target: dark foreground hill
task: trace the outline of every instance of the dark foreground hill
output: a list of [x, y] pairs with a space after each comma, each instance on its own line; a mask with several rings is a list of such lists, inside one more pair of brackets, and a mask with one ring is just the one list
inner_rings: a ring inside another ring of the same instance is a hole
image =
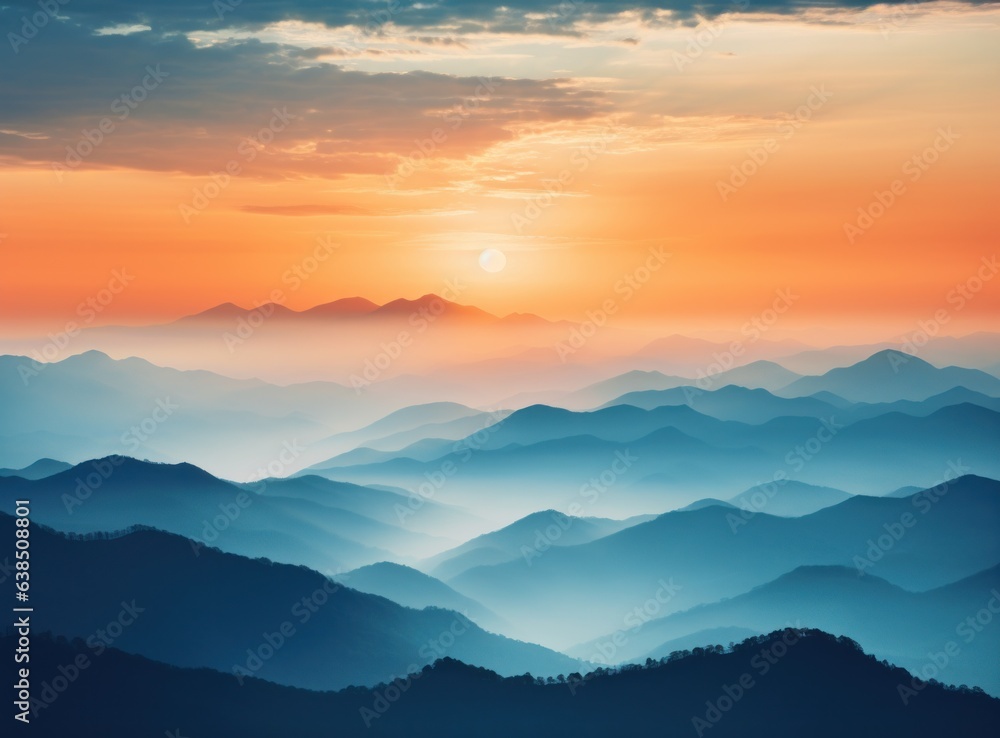
[[[994, 736], [1000, 725], [1000, 702], [980, 693], [930, 684], [901, 698], [900, 685], [912, 685], [910, 674], [864, 655], [853, 642], [816, 631], [785, 631], [745, 641], [729, 653], [700, 652], [650, 667], [597, 675], [582, 682], [540, 684], [532, 677], [501, 678], [494, 673], [446, 658], [406, 682], [327, 693], [293, 689], [250, 678], [241, 686], [233, 677], [209, 670], [180, 669], [110, 649], [97, 656], [81, 642], [58, 642], [36, 634], [31, 653], [35, 713], [29, 733], [50, 736], [76, 735], [80, 726], [103, 738], [173, 735], [252, 738], [340, 736], [473, 737], [550, 736], [694, 735], [787, 738], [834, 736]], [[87, 664], [73, 675], [56, 682], [60, 665]], [[13, 652], [14, 638], [0, 638], [4, 653]]]

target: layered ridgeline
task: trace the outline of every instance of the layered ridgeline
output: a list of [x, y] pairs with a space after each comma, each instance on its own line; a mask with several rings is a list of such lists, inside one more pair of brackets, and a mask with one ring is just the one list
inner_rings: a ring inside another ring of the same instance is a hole
[[[785, 481], [781, 484], [773, 482], [755, 486], [728, 500], [705, 498], [681, 509], [692, 510], [715, 505], [737, 508], [741, 515], [766, 510], [767, 514], [793, 517], [804, 516], [847, 500], [852, 496], [841, 490], [794, 481]], [[918, 487], [910, 491], [911, 495], [919, 491]]]
[[351, 450], [366, 442], [380, 448], [399, 448], [422, 438], [461, 438], [503, 417], [453, 402], [418, 404], [411, 399], [423, 395], [412, 387], [381, 385], [363, 391], [331, 381], [278, 385], [254, 379], [237, 379], [206, 371], [181, 371], [137, 358], [116, 360], [94, 350], [51, 363], [39, 363], [26, 356], [0, 356], [0, 402], [6, 411], [0, 419], [0, 464], [19, 468], [37, 460], [40, 448], [57, 459], [76, 461], [113, 454], [140, 455], [158, 461], [183, 460], [237, 479], [283, 476], [316, 461]]
[[655, 516], [639, 516], [623, 520], [615, 520], [600, 518], [584, 518], [568, 516], [553, 509], [528, 515], [501, 529], [484, 534], [421, 562], [420, 567], [436, 577], [449, 579], [471, 568], [523, 559], [526, 555], [530, 558], [536, 553], [539, 546], [566, 546], [590, 542], [653, 518]]
[[[850, 423], [836, 415], [829, 418], [780, 418], [759, 426], [712, 419], [686, 407], [669, 407], [648, 411], [620, 407], [594, 413], [573, 414], [550, 427], [556, 437], [542, 438], [548, 417], [568, 412], [549, 408], [529, 408], [516, 413], [481, 436], [441, 446], [437, 459], [413, 458], [404, 449], [391, 460], [352, 466], [317, 465], [309, 473], [360, 484], [390, 484], [411, 489], [425, 487], [434, 500], [476, 506], [510, 517], [521, 517], [544, 506], [566, 509], [575, 498], [586, 515], [623, 517], [682, 506], [703, 497], [718, 497], [721, 490], [735, 495], [755, 482], [793, 479], [810, 484], [878, 495], [917, 480], [930, 487], [961, 463], [964, 470], [1000, 478], [1000, 460], [994, 452], [1000, 435], [1000, 412], [964, 402], [920, 417], [895, 412]], [[534, 417], [520, 441], [517, 425], [521, 412]], [[480, 440], [501, 435], [506, 445], [491, 447]], [[572, 428], [573, 436], [559, 435]], [[630, 420], [613, 421], [616, 415]]]
[[[423, 373], [442, 364], [441, 357], [451, 356], [455, 345], [461, 345], [463, 361], [480, 361], [496, 355], [498, 349], [513, 354], [538, 346], [547, 349], [537, 369], [561, 364], [551, 345], [565, 337], [572, 324], [550, 321], [531, 314], [494, 315], [474, 306], [457, 303], [451, 289], [441, 295], [427, 294], [413, 299], [399, 298], [380, 305], [360, 297], [342, 299], [299, 311], [271, 302], [247, 309], [228, 302], [163, 325], [141, 326], [101, 326], [82, 329], [71, 341], [74, 352], [95, 349], [114, 355], [138, 355], [154, 362], [184, 369], [205, 369], [233, 376], [247, 376], [248, 372], [285, 384], [290, 381], [331, 380], [347, 386], [366, 388], [372, 383], [404, 374]], [[51, 359], [50, 340], [5, 342], [23, 353]], [[452, 395], [460, 391], [455, 382], [472, 374], [458, 369], [451, 373]], [[323, 346], [340, 346], [336, 353], [316, 348]], [[524, 384], [524, 379], [510, 386], [511, 391]], [[43, 351], [29, 349], [41, 344]]]
[[717, 389], [705, 390], [687, 385], [668, 390], [629, 392], [601, 406], [629, 405], [649, 410], [665, 406], [685, 405], [703, 414], [722, 420], [734, 420], [750, 424], [762, 424], [779, 417], [828, 417], [835, 415], [849, 422], [894, 412], [917, 416], [926, 415], [945, 407], [965, 403], [977, 405], [996, 411], [1000, 409], [1000, 398], [956, 386], [921, 400], [897, 400], [889, 402], [853, 403], [827, 392], [821, 391], [807, 397], [780, 397], [763, 389], [753, 389], [735, 385], [722, 386]]
[[420, 532], [426, 529], [459, 531], [482, 526], [471, 514], [429, 501], [422, 505], [420, 517], [403, 526], [410, 496], [400, 491], [362, 487], [309, 476], [288, 480], [268, 480], [246, 485], [225, 482], [190, 464], [156, 464], [119, 456], [94, 460], [42, 479], [0, 478], [0, 497], [7, 512], [12, 512], [12, 499], [32, 499], [33, 519], [62, 531], [82, 533], [118, 529], [135, 524], [154, 526], [245, 556], [265, 556], [278, 561], [308, 565], [320, 570], [346, 570], [385, 559], [414, 560], [452, 546], [455, 540]]
[[[504, 408], [441, 400], [423, 377], [385, 379], [362, 391], [327, 382], [282, 386], [87, 354], [38, 368], [25, 387], [15, 361], [0, 361], [0, 393], [12, 400], [4, 417], [0, 500], [30, 499], [33, 522], [89, 538], [74, 541], [36, 526], [32, 552], [38, 628], [85, 640], [94, 657], [111, 646], [178, 667], [210, 667], [246, 690], [255, 676], [283, 685], [325, 690], [377, 684], [449, 656], [506, 675], [567, 676], [601, 663], [643, 662], [792, 625], [849, 636], [874, 655], [919, 673], [1000, 693], [994, 617], [1000, 616], [1000, 482], [1000, 380], [982, 371], [932, 365], [913, 356], [886, 350], [823, 373], [761, 360], [699, 381], [680, 372], [611, 372], [613, 363], [585, 368], [540, 397], [530, 384]], [[526, 683], [525, 709], [501, 715], [486, 730], [517, 731], [522, 714], [554, 715], [584, 734], [602, 721], [583, 722], [579, 695], [566, 708], [548, 687]], [[484, 682], [486, 692], [465, 694], [489, 714], [516, 684], [450, 662], [414, 686], [451, 673], [460, 684]], [[192, 459], [249, 472], [256, 482], [232, 483], [189, 463], [155, 463], [122, 456], [122, 450], [160, 460]], [[656, 669], [591, 679], [579, 689], [640, 679], [684, 691], [650, 676]], [[504, 358], [483, 364], [480, 380], [516, 366]], [[412, 709], [429, 710], [444, 698], [431, 689]], [[433, 714], [403, 713], [436, 734]], [[712, 707], [686, 715], [685, 732]], [[372, 729], [394, 733], [387, 713]], [[380, 694], [358, 689], [352, 696], [375, 702]], [[311, 695], [328, 707], [344, 695]], [[717, 736], [730, 723], [706, 719]], [[849, 734], [857, 725], [830, 723]], [[518, 385], [515, 372], [500, 391]], [[667, 343], [646, 352], [652, 361]]]
[[855, 568], [831, 567], [803, 567], [739, 596], [644, 622], [639, 628], [608, 634], [567, 651], [583, 659], [614, 663], [662, 658], [673, 652], [708, 643], [741, 640], [746, 632], [766, 632], [790, 623], [849, 635], [871, 653], [919, 674], [932, 663], [952, 682], [979, 686], [994, 695], [1000, 695], [1000, 674], [995, 657], [1000, 650], [1000, 602], [1000, 565], [932, 591], [910, 592], [870, 574], [860, 577]]
[[[572, 735], [600, 737], [629, 734], [737, 736], [764, 735], [774, 738], [859, 735], [964, 736], [971, 738], [994, 736], [1000, 721], [1000, 701], [973, 691], [915, 682], [908, 672], [881, 663], [861, 652], [853, 642], [816, 631], [787, 631], [748, 640], [729, 653], [699, 652], [659, 665], [591, 676], [571, 673], [557, 683], [541, 684], [529, 676], [508, 678], [446, 658], [408, 678], [369, 689], [355, 688], [336, 693], [297, 690], [254, 679], [239, 680], [211, 670], [179, 669], [110, 648], [97, 655], [82, 642], [65, 643], [37, 637], [31, 653], [35, 683], [34, 727], [48, 735], [71, 735], [82, 724], [108, 738], [131, 738], [136, 735], [238, 735], [250, 738], [292, 735], [308, 738], [331, 735], [445, 738]], [[72, 665], [58, 692], [51, 685]], [[11, 637], [0, 638], [3, 648], [14, 648]]]
[[[686, 386], [621, 394], [596, 409], [584, 411], [537, 404], [522, 408], [461, 440], [425, 438], [394, 451], [363, 448], [313, 465], [308, 473], [361, 484], [391, 484], [412, 489], [427, 487], [436, 500], [494, 510], [509, 518], [522, 517], [547, 505], [564, 511], [575, 497], [586, 515], [621, 517], [683, 506], [703, 497], [727, 499], [761, 481], [779, 480], [875, 495], [910, 484], [930, 487], [957, 466], [984, 476], [1000, 477], [1000, 461], [995, 452], [1000, 436], [1000, 380], [983, 372], [952, 367], [939, 369], [918, 358], [888, 351], [827, 376], [801, 378], [777, 392], [733, 386]], [[866, 392], [847, 400], [831, 392], [852, 381], [872, 384]], [[812, 396], [795, 396], [804, 378], [819, 381]], [[596, 389], [618, 392], [629, 383], [610, 380]]]
[[[821, 375], [803, 376], [764, 360], [705, 375], [706, 364], [694, 364], [678, 375], [620, 367], [613, 362], [566, 364], [536, 357], [541, 348], [507, 357], [439, 371], [431, 375], [379, 376], [359, 388], [341, 379], [277, 385], [251, 378], [236, 379], [206, 371], [180, 371], [137, 358], [115, 359], [93, 350], [47, 364], [25, 356], [0, 356], [0, 399], [6, 411], [0, 421], [0, 467], [22, 470], [43, 455], [71, 463], [107, 455], [128, 454], [165, 462], [185, 461], [234, 480], [286, 475], [311, 467], [333, 470], [346, 468], [344, 480], [385, 475], [380, 483], [419, 484], [427, 470], [407, 467], [404, 460], [440, 464], [457, 443], [479, 450], [484, 431], [488, 443], [481, 456], [490, 457], [505, 436], [518, 445], [572, 439], [569, 449], [554, 448], [555, 458], [580, 446], [580, 435], [619, 443], [636, 442], [668, 426], [682, 431], [683, 437], [655, 436], [645, 444], [665, 456], [662, 463], [646, 468], [644, 462], [628, 482], [681, 495], [715, 496], [720, 489], [732, 494], [755, 483], [819, 430], [783, 421], [831, 418], [846, 426], [885, 415], [926, 416], [949, 407], [973, 404], [997, 412], [1000, 379], [981, 370], [936, 366], [894, 350], [877, 353], [852, 366], [840, 367]], [[510, 412], [537, 404], [581, 410], [624, 405], [651, 411], [667, 406], [686, 406], [701, 416], [742, 423], [745, 429], [698, 423], [695, 417], [664, 411], [636, 421], [645, 432], [623, 436], [615, 412], [599, 415], [600, 424], [566, 430], [578, 416], [535, 415], [558, 435], [546, 438], [495, 433]], [[867, 492], [884, 483], [871, 459], [848, 443], [837, 463], [811, 465], [802, 481]], [[880, 430], [898, 434], [900, 443], [935, 443], [934, 430], [903, 423]], [[885, 474], [896, 488], [907, 482], [901, 451], [885, 456]], [[867, 490], [835, 474], [842, 463], [866, 463]], [[719, 465], [720, 455], [734, 451], [733, 444], [747, 452]], [[554, 499], [518, 512], [523, 515], [560, 502]], [[926, 485], [931, 470], [919, 466], [913, 472]], [[972, 415], [961, 422], [990, 422]], [[573, 462], [567, 461], [562, 471], [572, 471]], [[745, 428], [761, 428], [757, 436]], [[690, 437], [706, 445], [689, 444]]]
[[787, 397], [799, 397], [827, 392], [853, 402], [873, 403], [900, 400], [922, 400], [955, 387], [959, 387], [993, 396], [1000, 394], [1000, 378], [981, 370], [952, 366], [939, 368], [918, 357], [894, 350], [885, 350], [848, 367], [832, 369], [824, 375], [801, 377], [777, 392]]
[[42, 458], [23, 468], [19, 469], [0, 469], [0, 477], [17, 476], [26, 479], [36, 480], [44, 478], [68, 469], [72, 468], [72, 465], [65, 462], [47, 458]]
[[509, 626], [494, 613], [479, 603], [459, 593], [442, 581], [410, 567], [388, 562], [378, 562], [334, 577], [334, 580], [358, 591], [381, 596], [405, 606], [417, 609], [429, 607], [443, 608], [459, 612], [488, 631], [501, 633]]
[[[804, 517], [770, 516], [765, 505], [755, 512], [714, 505], [694, 510], [671, 512], [588, 543], [571, 546], [537, 545], [518, 560], [469, 569], [447, 581], [451, 586], [496, 612], [512, 625], [511, 634], [531, 633], [534, 640], [561, 649], [618, 630], [630, 631], [638, 622], [744, 593], [803, 566], [839, 566], [874, 575], [913, 592], [940, 587], [989, 569], [1000, 562], [1000, 542], [995, 534], [1000, 524], [1000, 482], [973, 476], [967, 476], [905, 498], [857, 496]], [[598, 622], [606, 625], [598, 633], [591, 630]]]
[[[460, 612], [435, 608], [414, 610], [383, 598], [355, 591], [309, 569], [227, 554], [175, 535], [149, 529], [71, 539], [36, 525], [32, 527], [31, 541], [33, 629], [83, 639], [95, 653], [111, 646], [178, 666], [209, 667], [242, 678], [253, 676], [292, 686], [327, 690], [391, 680], [448, 655], [510, 676], [527, 672], [548, 676], [580, 670], [582, 663], [542, 647], [485, 632]], [[13, 540], [13, 517], [0, 514], [0, 529]]]
[[141, 455], [159, 461], [183, 460], [241, 477], [265, 476], [268, 465], [289, 467], [296, 459], [282, 445], [295, 440], [296, 448], [379, 417], [392, 408], [373, 396], [361, 399], [348, 387], [329, 382], [280, 387], [253, 379], [234, 379], [204, 371], [184, 371], [158, 366], [139, 358], [116, 360], [93, 350], [53, 363], [38, 363], [21, 356], [0, 356], [0, 399], [6, 411], [0, 419], [0, 435], [5, 436], [2, 463], [8, 466], [25, 464], [37, 458], [39, 448], [52, 457], [73, 462], [114, 454]]
[[[353, 296], [299, 311], [270, 302], [246, 308], [228, 302], [163, 325], [86, 327], [71, 339], [68, 349], [77, 353], [93, 349], [117, 356], [141, 356], [151, 361], [184, 369], [206, 369], [241, 378], [253, 367], [254, 375], [283, 384], [293, 381], [330, 380], [350, 387], [359, 378], [366, 390], [383, 381], [418, 376], [428, 398], [482, 404], [525, 392], [565, 395], [588, 385], [635, 369], [692, 379], [734, 370], [729, 383], [774, 389], [790, 384], [799, 375], [817, 375], [864, 359], [883, 349], [903, 349], [941, 366], [955, 365], [987, 369], [996, 364], [996, 334], [981, 333], [960, 337], [935, 337], [918, 347], [900, 342], [815, 348], [794, 339], [777, 340], [760, 333], [743, 342], [738, 356], [731, 353], [731, 341], [621, 330], [609, 324], [588, 340], [582, 333], [586, 325], [518, 313], [502, 316], [457, 301], [458, 296], [450, 287], [439, 295], [428, 294], [412, 299], [397, 299], [381, 304]], [[43, 362], [58, 358], [67, 349], [48, 337], [3, 341], [3, 351]], [[315, 347], [338, 345], [333, 353]], [[781, 365], [776, 371], [766, 366], [773, 361]], [[472, 389], [477, 378], [488, 384]], [[664, 388], [636, 386], [629, 389]]]
[[[612, 661], [644, 656], [664, 642], [709, 627], [736, 626], [759, 632], [793, 621], [804, 611], [775, 608], [771, 619], [723, 619], [657, 635], [658, 643], [639, 639], [634, 628], [658, 617], [740, 595], [804, 566], [840, 566], [915, 592], [942, 587], [990, 569], [1000, 558], [995, 531], [1000, 521], [1000, 483], [971, 475], [903, 497], [852, 497], [832, 505], [838, 491], [775, 487], [749, 491], [733, 500], [741, 505], [708, 501], [691, 509], [621, 521], [569, 516], [553, 511], [538, 513], [455, 547], [391, 522], [402, 497], [392, 491], [333, 483], [315, 476], [273, 481], [259, 494], [222, 481], [188, 465], [159, 465], [120, 458], [104, 461], [111, 473], [84, 496], [77, 495], [76, 480], [88, 467], [34, 481], [17, 478], [0, 479], [3, 500], [31, 498], [33, 519], [60, 529], [83, 533], [125, 528], [137, 522], [189, 536], [198, 550], [208, 544], [235, 553], [309, 565], [347, 584], [412, 607], [435, 606], [459, 610], [487, 630], [564, 649], [618, 631], [628, 632], [629, 649], [618, 643]], [[910, 657], [929, 636], [925, 632], [899, 649], [870, 629], [856, 632], [851, 618], [803, 623], [841, 630], [877, 653]], [[377, 535], [390, 547], [433, 545], [436, 554], [410, 563], [419, 570], [384, 562], [404, 563], [404, 556], [364, 544]], [[823, 508], [803, 517], [777, 517], [801, 511], [787, 509], [792, 503]], [[424, 520], [455, 511], [428, 503]], [[884, 624], [877, 610], [871, 613], [869, 625]]]

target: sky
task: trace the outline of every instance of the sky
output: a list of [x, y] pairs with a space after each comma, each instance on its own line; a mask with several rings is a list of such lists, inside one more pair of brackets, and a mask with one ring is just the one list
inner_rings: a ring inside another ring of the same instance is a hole
[[[0, 255], [0, 313], [8, 332], [44, 330], [79, 315], [80, 305], [100, 295], [95, 324], [139, 324], [171, 320], [227, 301], [249, 307], [276, 294], [294, 310], [357, 294], [380, 303], [434, 293], [496, 313], [531, 312], [552, 319], [579, 320], [607, 299], [617, 300], [616, 321], [697, 331], [737, 329], [789, 289], [798, 297], [782, 328], [803, 332], [834, 329], [838, 340], [894, 336], [946, 309], [950, 318], [943, 331], [962, 334], [994, 327], [1000, 306], [996, 275], [1000, 45], [997, 41], [998, 4], [956, 2], [867, 6], [854, 0], [691, 4], [669, 0], [508, 3], [388, 0], [254, 2], [69, 0], [44, 3], [7, 0], [0, 13]], [[505, 268], [488, 272], [479, 258], [487, 248], [503, 252]]]

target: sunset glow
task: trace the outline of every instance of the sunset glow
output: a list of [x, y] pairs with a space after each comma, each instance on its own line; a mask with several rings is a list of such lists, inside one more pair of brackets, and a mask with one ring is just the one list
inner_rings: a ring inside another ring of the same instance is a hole
[[[322, 238], [333, 238], [339, 249], [286, 300], [294, 310], [357, 294], [378, 302], [436, 292], [453, 277], [468, 282], [461, 300], [499, 314], [526, 312], [577, 321], [657, 244], [672, 254], [669, 268], [615, 319], [623, 325], [652, 321], [677, 329], [734, 329], [764, 307], [776, 289], [793, 287], [803, 298], [781, 329], [826, 325], [843, 340], [886, 338], [933, 312], [993, 254], [997, 236], [998, 138], [996, 11], [990, 6], [936, 3], [784, 14], [725, 13], [707, 18], [595, 14], [582, 3], [570, 36], [562, 26], [538, 22], [531, 30], [415, 31], [402, 10], [376, 34], [317, 22], [241, 23], [238, 6], [221, 23], [213, 16], [163, 37], [155, 30], [92, 33], [97, 20], [52, 24], [5, 61], [0, 138], [4, 283], [0, 307], [16, 332], [58, 328], [120, 268], [135, 276], [134, 283], [96, 318], [95, 325], [168, 321], [228, 301], [247, 306], [266, 298]], [[959, 334], [983, 329], [1000, 309], [1000, 295], [981, 289], [947, 330]], [[492, 247], [507, 254], [505, 270], [481, 270], [478, 254]], [[87, 74], [78, 78], [58, 60], [72, 53], [88, 54]]]

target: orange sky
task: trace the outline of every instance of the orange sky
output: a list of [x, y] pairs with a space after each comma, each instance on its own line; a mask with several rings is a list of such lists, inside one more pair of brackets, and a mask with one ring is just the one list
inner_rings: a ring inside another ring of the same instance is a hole
[[[82, 165], [57, 178], [50, 162], [107, 114], [110, 95], [90, 90], [75, 109], [42, 110], [0, 123], [0, 247], [3, 259], [0, 311], [11, 332], [63, 324], [121, 268], [135, 278], [94, 320], [96, 324], [169, 320], [228, 300], [248, 306], [282, 288], [287, 306], [299, 309], [352, 294], [383, 302], [442, 290], [457, 279], [458, 300], [501, 314], [518, 311], [574, 320], [615, 293], [614, 284], [642, 266], [652, 246], [672, 256], [630, 300], [615, 320], [660, 323], [673, 330], [734, 329], [769, 305], [778, 288], [792, 288], [802, 297], [781, 328], [837, 327], [864, 339], [896, 334], [945, 306], [956, 315], [947, 329], [959, 334], [998, 326], [1000, 290], [988, 279], [975, 291], [977, 271], [998, 250], [998, 72], [997, 13], [938, 3], [926, 14], [906, 16], [886, 31], [876, 10], [844, 15], [845, 25], [820, 25], [808, 17], [712, 22], [704, 52], [678, 70], [676, 62], [698, 30], [678, 24], [647, 28], [626, 17], [595, 24], [578, 40], [497, 33], [469, 36], [461, 48], [320, 61], [340, 64], [343, 98], [305, 90], [286, 108], [296, 116], [249, 160], [247, 142], [286, 102], [263, 92], [250, 115], [228, 89], [216, 107], [211, 93], [175, 71]], [[280, 25], [255, 34], [296, 48], [314, 46], [329, 28]], [[197, 215], [183, 210], [230, 161], [241, 170]], [[844, 229], [898, 180], [896, 201], [867, 228], [850, 235]], [[404, 177], [410, 152], [442, 126], [447, 131], [430, 158]], [[307, 279], [291, 280], [322, 242], [339, 244]], [[487, 274], [476, 262], [484, 247], [506, 252], [506, 270]], [[757, 172], [723, 198], [720, 187], [740, 165]], [[971, 280], [969, 297], [958, 310], [948, 293]], [[480, 74], [498, 80], [493, 91], [476, 91]], [[381, 90], [398, 100], [398, 110], [377, 94]], [[125, 44], [144, 33], [113, 37]], [[534, 218], [531, 201], [546, 202]], [[126, 77], [140, 79], [141, 64]]]

